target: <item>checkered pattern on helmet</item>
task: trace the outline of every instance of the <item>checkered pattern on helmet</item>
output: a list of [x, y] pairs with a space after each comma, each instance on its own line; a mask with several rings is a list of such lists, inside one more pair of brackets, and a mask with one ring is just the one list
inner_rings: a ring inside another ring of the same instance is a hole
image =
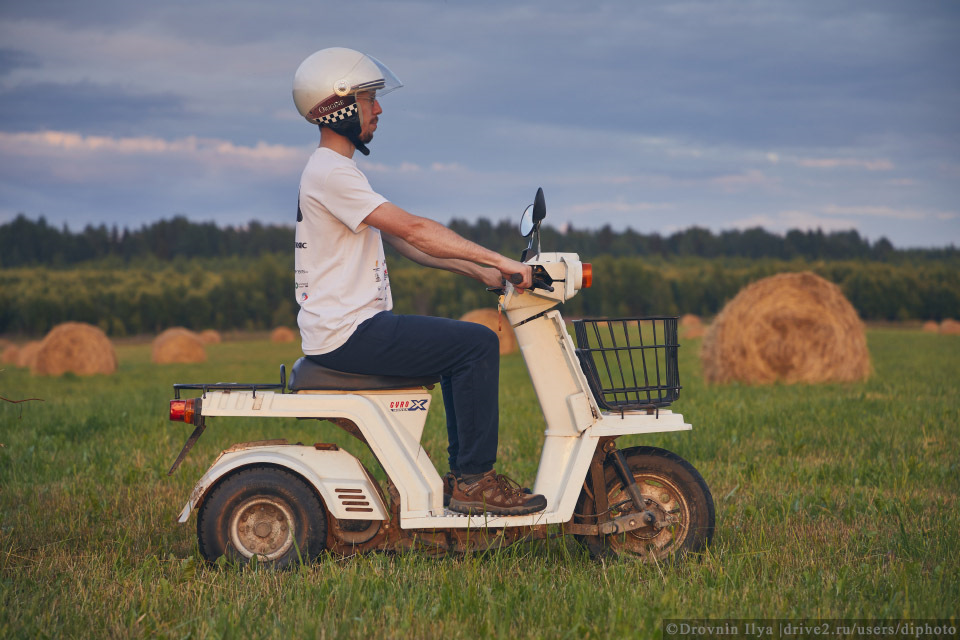
[[354, 103], [341, 109], [316, 119], [315, 121], [319, 124], [329, 124], [345, 120], [358, 112], [358, 105]]

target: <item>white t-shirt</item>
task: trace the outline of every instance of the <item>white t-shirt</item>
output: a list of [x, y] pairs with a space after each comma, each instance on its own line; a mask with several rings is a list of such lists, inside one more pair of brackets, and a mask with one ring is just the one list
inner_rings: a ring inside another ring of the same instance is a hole
[[298, 316], [303, 352], [308, 355], [318, 355], [332, 351], [344, 344], [359, 324], [382, 311], [392, 309], [392, 299], [380, 231], [363, 223], [366, 216], [387, 200], [372, 190], [366, 178], [353, 160], [321, 146], [311, 156], [301, 176], [295, 250], [295, 295], [300, 308]]

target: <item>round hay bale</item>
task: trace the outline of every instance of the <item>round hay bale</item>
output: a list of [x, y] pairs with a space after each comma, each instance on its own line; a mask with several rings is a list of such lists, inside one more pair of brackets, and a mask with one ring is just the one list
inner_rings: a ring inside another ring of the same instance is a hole
[[222, 337], [220, 333], [215, 330], [211, 329], [203, 330], [199, 335], [202, 341], [206, 344], [218, 344], [222, 342]]
[[104, 332], [99, 328], [85, 323], [67, 322], [54, 327], [43, 340], [31, 365], [31, 372], [36, 375], [45, 375], [58, 376], [70, 372], [80, 375], [112, 374], [117, 370], [117, 358], [112, 344]]
[[683, 337], [691, 339], [702, 337], [705, 333], [706, 328], [698, 315], [688, 313], [680, 317], [679, 324]]
[[779, 381], [789, 383], [810, 383], [863, 380], [869, 376], [871, 368], [863, 324], [854, 309], [837, 286], [810, 272], [780, 274], [763, 279], [744, 288], [724, 308], [707, 330], [700, 353], [705, 379], [711, 383], [741, 382], [763, 384]]
[[939, 331], [941, 334], [954, 335], [960, 335], [960, 322], [952, 319], [944, 319], [939, 326]]
[[207, 359], [204, 342], [196, 332], [178, 327], [165, 330], [155, 338], [152, 344], [152, 361], [157, 364], [180, 363], [192, 363], [203, 362]]
[[691, 313], [688, 313], [681, 316], [679, 322], [681, 327], [699, 327], [703, 324], [699, 316]]
[[939, 326], [937, 322], [931, 320], [923, 323], [922, 330], [925, 332], [930, 332], [935, 333], [939, 332]]
[[41, 341], [37, 340], [28, 342], [20, 347], [17, 355], [18, 359], [16, 364], [20, 367], [27, 368], [32, 368], [36, 355], [41, 345]]
[[463, 315], [459, 320], [483, 325], [497, 333], [500, 347], [499, 352], [502, 356], [517, 351], [518, 347], [515, 335], [513, 330], [505, 316], [500, 320], [497, 309], [484, 308], [471, 311]]
[[275, 343], [288, 343], [296, 341], [296, 335], [293, 330], [287, 327], [277, 327], [272, 331], [270, 339]]
[[20, 348], [12, 344], [3, 349], [1, 357], [0, 355], [0, 360], [4, 364], [11, 364], [17, 366], [19, 361], [19, 354]]

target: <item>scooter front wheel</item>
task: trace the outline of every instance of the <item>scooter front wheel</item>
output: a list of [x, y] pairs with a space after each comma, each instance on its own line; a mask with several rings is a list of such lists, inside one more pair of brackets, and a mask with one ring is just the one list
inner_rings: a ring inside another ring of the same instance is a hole
[[225, 554], [229, 559], [246, 564], [256, 556], [258, 563], [277, 568], [282, 568], [298, 562], [311, 562], [325, 549], [327, 531], [325, 510], [315, 492], [293, 473], [274, 467], [255, 466], [241, 469], [223, 478], [213, 487], [200, 507], [197, 523], [198, 541], [201, 554], [212, 563]]
[[[669, 451], [653, 447], [635, 447], [623, 450], [627, 464], [644, 498], [644, 505], [640, 510], [633, 503], [613, 465], [609, 462], [604, 465], [604, 480], [610, 520], [632, 513], [641, 513], [648, 522], [646, 526], [623, 533], [611, 535], [585, 536], [581, 539], [595, 556], [608, 554], [637, 556], [645, 560], [662, 560], [691, 551], [701, 551], [711, 540], [715, 524], [715, 513], [713, 499], [708, 487], [699, 472], [683, 458]], [[577, 511], [585, 521], [597, 521], [596, 502], [585, 490], [579, 499]]]

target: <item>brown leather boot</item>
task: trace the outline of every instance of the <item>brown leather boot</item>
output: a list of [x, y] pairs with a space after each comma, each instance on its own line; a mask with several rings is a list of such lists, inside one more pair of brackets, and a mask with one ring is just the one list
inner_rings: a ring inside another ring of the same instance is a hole
[[473, 483], [467, 484], [462, 478], [455, 481], [449, 505], [450, 510], [470, 514], [490, 513], [496, 515], [521, 515], [539, 512], [546, 508], [547, 502], [544, 496], [527, 492], [515, 482], [507, 477], [490, 470]]
[[441, 477], [443, 484], [443, 503], [444, 507], [448, 507], [455, 486], [457, 481], [456, 477], [451, 470]]
[[[443, 507], [448, 508], [453, 491], [457, 481], [457, 476], [451, 471], [449, 471], [442, 476], [443, 488]], [[533, 492], [528, 488], [525, 487], [521, 490], [526, 494], [530, 495]]]

